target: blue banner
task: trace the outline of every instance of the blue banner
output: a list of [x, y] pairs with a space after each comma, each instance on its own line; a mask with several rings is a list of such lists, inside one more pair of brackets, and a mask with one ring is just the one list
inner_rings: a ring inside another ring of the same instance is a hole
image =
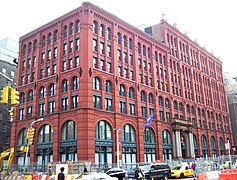
[[150, 115], [149, 114], [146, 118], [146, 123], [145, 128], [150, 128], [152, 123], [152, 121], [154, 114]]

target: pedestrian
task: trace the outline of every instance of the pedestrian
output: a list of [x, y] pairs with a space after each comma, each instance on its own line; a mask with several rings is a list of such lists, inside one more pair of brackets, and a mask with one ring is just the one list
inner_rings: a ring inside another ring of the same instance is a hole
[[85, 173], [89, 172], [88, 171], [87, 167], [85, 165], [84, 172]]
[[135, 179], [140, 180], [138, 179], [143, 179], [144, 177], [144, 175], [139, 166], [140, 165], [136, 165], [135, 172]]
[[52, 176], [52, 169], [50, 165], [48, 169], [49, 176]]
[[191, 167], [194, 173], [195, 178], [196, 176], [196, 163], [194, 162], [193, 161]]
[[60, 170], [61, 171], [58, 175], [58, 180], [64, 180], [65, 178], [65, 176], [63, 172], [64, 172], [64, 167], [61, 167]]

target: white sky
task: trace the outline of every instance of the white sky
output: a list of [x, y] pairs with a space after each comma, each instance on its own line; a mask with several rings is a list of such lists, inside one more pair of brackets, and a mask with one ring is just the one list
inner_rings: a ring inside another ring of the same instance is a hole
[[[161, 14], [165, 14], [165, 19], [172, 25], [176, 23], [179, 30], [183, 33], [187, 32], [188, 36], [193, 40], [197, 39], [198, 44], [202, 47], [205, 46], [208, 51], [213, 53], [215, 56], [220, 58], [223, 63], [223, 71], [228, 72], [233, 76], [237, 76], [237, 64], [235, 56], [237, 45], [237, 28], [236, 24], [237, 12], [236, 8], [237, 4], [237, 0], [171, 0], [122, 0], [90, 0], [90, 2], [115, 15], [121, 19], [135, 26], [139, 26], [143, 24], [150, 26], [159, 23], [161, 19]], [[7, 37], [9, 37], [19, 41], [19, 37], [78, 7], [86, 0], [12, 0], [1, 0], [0, 7], [0, 39]]]

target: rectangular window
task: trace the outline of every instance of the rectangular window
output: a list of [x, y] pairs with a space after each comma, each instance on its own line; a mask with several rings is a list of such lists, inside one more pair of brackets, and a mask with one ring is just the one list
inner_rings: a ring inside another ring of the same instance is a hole
[[41, 115], [39, 116], [44, 115], [45, 107], [45, 103], [41, 103], [40, 105], [39, 103], [39, 113], [37, 114]]
[[73, 41], [70, 41], [69, 44], [69, 53], [72, 53], [73, 49]]
[[149, 108], [149, 115], [154, 114], [154, 108]]
[[96, 51], [96, 53], [98, 48], [97, 47], [97, 40], [95, 39], [93, 39], [93, 51]]
[[76, 56], [75, 59], [75, 67], [78, 67], [79, 65], [80, 60], [79, 56]]
[[19, 119], [22, 120], [24, 119], [24, 108], [20, 109], [19, 110]]
[[102, 58], [100, 61], [100, 68], [101, 70], [105, 70], [104, 60]]
[[63, 55], [66, 55], [67, 53], [67, 44], [65, 44], [67, 43], [63, 44]]
[[109, 45], [107, 45], [107, 56], [110, 57], [111, 57], [111, 46]]
[[43, 64], [45, 60], [45, 52], [42, 53], [41, 63]]
[[51, 59], [51, 50], [48, 50], [48, 61], [52, 60]]
[[70, 70], [73, 66], [72, 58], [69, 58], [68, 62], [69, 60], [69, 68]]
[[48, 104], [48, 109], [49, 107], [48, 112], [49, 114], [53, 113], [55, 108], [55, 101], [50, 101]]
[[150, 61], [148, 64], [148, 69], [150, 73], [152, 72], [151, 65]]
[[76, 41], [75, 51], [78, 51], [80, 48], [80, 38], [77, 38]]
[[130, 74], [130, 79], [133, 80], [134, 80], [134, 73], [131, 69]]
[[29, 69], [31, 65], [31, 58], [28, 59], [27, 69]]
[[62, 71], [65, 71], [66, 69], [66, 61], [65, 59], [62, 63]]
[[100, 42], [100, 54], [104, 54], [104, 43], [102, 42]]
[[142, 83], [143, 82], [142, 78], [142, 74], [139, 74], [139, 82]]
[[142, 69], [141, 60], [141, 58], [139, 58], [138, 61], [138, 65], [140, 69]]
[[127, 61], [127, 52], [124, 52], [123, 56], [124, 55], [123, 59], [124, 57], [124, 63], [127, 63], [128, 59]]
[[28, 119], [30, 117], [32, 117], [32, 111], [33, 113], [32, 109], [32, 106], [29, 106], [27, 109], [27, 115]]
[[135, 104], [131, 104], [130, 102], [129, 107], [130, 111], [130, 115], [135, 115]]
[[64, 97], [63, 99], [62, 97], [62, 111], [66, 111], [68, 106], [68, 97]]
[[101, 109], [101, 97], [97, 95], [93, 95], [94, 108]]
[[159, 111], [160, 119], [162, 121], [164, 121], [164, 112], [163, 111]]
[[151, 76], [149, 79], [150, 86], [153, 87], [153, 80]]
[[143, 66], [145, 72], [147, 70], [146, 61], [143, 61]]
[[56, 72], [56, 67], [57, 67], [55, 63], [53, 66], [53, 74], [57, 73]]
[[118, 49], [117, 53], [118, 59], [118, 61], [121, 61], [122, 59], [121, 54], [121, 50]]
[[93, 66], [94, 68], [98, 68], [97, 59], [97, 57], [93, 57]]
[[49, 76], [50, 74], [50, 67], [48, 67], [46, 68], [47, 72], [46, 71], [47, 74], [45, 75]]
[[120, 111], [120, 113], [122, 113], [126, 114], [126, 102], [120, 101], [119, 105]]
[[111, 73], [112, 71], [112, 67], [111, 62], [107, 62], [107, 72]]
[[124, 77], [128, 78], [128, 69], [124, 68]]
[[133, 65], [133, 55], [131, 53], [129, 56], [129, 62], [132, 67]]
[[44, 77], [44, 69], [41, 69], [40, 72], [40, 79]]
[[169, 122], [170, 122], [170, 112], [166, 112], [166, 121]]
[[70, 108], [74, 109], [78, 107], [78, 95], [73, 95], [72, 98], [72, 107]]
[[122, 70], [120, 66], [118, 66], [118, 73], [121, 77], [122, 75]]
[[112, 99], [110, 98], [105, 98], [105, 109], [108, 111], [112, 111]]
[[57, 57], [57, 47], [54, 48], [54, 53], [53, 58], [56, 59]]
[[142, 106], [141, 107], [142, 117], [146, 117], [147, 115], [146, 111], [146, 107]]
[[33, 59], [33, 67], [37, 66], [36, 65], [36, 56], [34, 56]]
[[35, 78], [34, 79], [35, 75], [35, 72], [32, 72], [31, 78], [31, 82], [33, 82]]

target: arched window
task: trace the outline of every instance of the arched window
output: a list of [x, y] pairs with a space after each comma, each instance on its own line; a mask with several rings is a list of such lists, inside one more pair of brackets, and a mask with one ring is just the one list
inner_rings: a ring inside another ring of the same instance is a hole
[[170, 134], [168, 130], [164, 130], [162, 133], [162, 144], [172, 144], [171, 141], [171, 139]]
[[131, 87], [129, 89], [129, 98], [134, 99], [135, 99], [134, 89], [135, 88]]
[[65, 78], [62, 82], [62, 92], [67, 92], [68, 90], [68, 82]]
[[129, 38], [129, 49], [131, 49], [132, 51], [133, 47], [133, 42], [131, 38]]
[[28, 101], [31, 102], [33, 101], [33, 90], [30, 90], [28, 94]]
[[169, 101], [169, 99], [167, 97], [165, 100], [165, 106], [166, 108], [170, 108]]
[[101, 88], [100, 79], [98, 77], [94, 77], [93, 82], [93, 89], [96, 90], [101, 90]]
[[102, 24], [101, 23], [100, 30], [100, 36], [103, 37], [104, 37], [105, 31], [104, 25]]
[[205, 112], [202, 108], [202, 116], [204, 119], [205, 115]]
[[72, 82], [72, 90], [74, 90], [78, 89], [78, 77], [76, 76], [74, 76]]
[[80, 31], [80, 20], [76, 20], [75, 29], [76, 27], [76, 33], [79, 33]]
[[51, 96], [55, 95], [55, 93], [56, 87], [54, 83], [51, 83], [49, 89], [49, 96]]
[[207, 146], [207, 141], [205, 135], [203, 135], [202, 134], [201, 139], [202, 146]]
[[32, 42], [29, 42], [28, 49], [28, 53], [31, 53], [32, 47]]
[[38, 136], [38, 143], [42, 143], [51, 142], [53, 141], [53, 131], [50, 125], [43, 125], [40, 129]]
[[64, 38], [67, 38], [67, 26], [65, 24], [63, 34], [64, 34]]
[[127, 47], [127, 38], [124, 34], [123, 39], [123, 43], [124, 47]]
[[111, 28], [109, 26], [107, 29], [107, 39], [110, 40], [111, 40]]
[[58, 31], [56, 29], [54, 32], [54, 42], [58, 42]]
[[147, 48], [148, 54], [148, 58], [152, 57], [151, 56], [150, 48], [149, 47]]
[[52, 33], [49, 33], [48, 36], [48, 45], [50, 45], [52, 41]]
[[44, 35], [42, 38], [42, 47], [45, 47], [45, 43], [46, 39]]
[[95, 133], [95, 139], [100, 140], [111, 140], [112, 138], [112, 130], [109, 124], [107, 124], [109, 123], [103, 120], [102, 120], [98, 122], [96, 126]]
[[153, 104], [154, 103], [153, 98], [153, 94], [151, 93], [149, 93], [148, 100], [149, 98], [149, 103]]
[[27, 140], [26, 142], [27, 138], [26, 137], [27, 133], [27, 129], [25, 128], [23, 128], [20, 132], [18, 136], [17, 146], [18, 145], [26, 145], [27, 144]]
[[128, 124], [127, 124], [123, 127], [122, 140], [125, 142], [136, 142], [135, 134], [134, 130], [132, 126]]
[[145, 128], [144, 135], [144, 161], [149, 163], [156, 160], [156, 145], [154, 133], [152, 129], [150, 128], [146, 129]]
[[105, 91], [108, 93], [112, 93], [112, 86], [110, 81], [108, 80], [106, 80], [105, 87]]
[[177, 101], [175, 101], [173, 102], [174, 110], [177, 110]]
[[219, 138], [220, 144], [220, 155], [224, 155], [224, 143], [222, 137]]
[[163, 99], [160, 95], [158, 98], [158, 100], [159, 106], [163, 106]]
[[182, 111], [183, 111], [183, 106], [181, 102], [179, 104], [179, 110]]
[[207, 150], [208, 152], [207, 140], [205, 135], [202, 135], [201, 137], [202, 151], [202, 155], [203, 157], [207, 157], [208, 153]]
[[27, 55], [26, 54], [27, 48], [26, 43], [23, 48], [23, 56]]
[[25, 103], [25, 93], [22, 92], [20, 95], [20, 102], [21, 104]]
[[45, 96], [45, 87], [43, 86], [41, 87], [40, 88], [40, 98], [44, 98]]
[[73, 31], [74, 27], [73, 28], [73, 23], [70, 23], [69, 30], [69, 35], [72, 36], [73, 35]]
[[195, 111], [193, 106], [191, 106], [191, 111], [194, 116], [195, 112]]
[[74, 121], [70, 120], [68, 121], [66, 121], [63, 126], [62, 131], [62, 140], [73, 140], [77, 139], [77, 134], [76, 125]]
[[190, 113], [190, 108], [188, 104], [187, 103], [186, 108], [187, 113]]
[[146, 129], [145, 128], [144, 137], [144, 141], [148, 143], [155, 143], [155, 138], [153, 130], [150, 128]]
[[216, 148], [215, 138], [212, 136], [211, 137], [211, 146], [212, 148]]
[[98, 33], [98, 25], [97, 21], [93, 21], [93, 33], [96, 34]]
[[143, 56], [146, 56], [146, 47], [147, 46], [143, 45]]
[[145, 91], [142, 90], [140, 94], [141, 98], [142, 103], [143, 102], [146, 102], [146, 95]]
[[138, 52], [140, 55], [141, 51], [141, 45], [138, 41]]
[[126, 97], [126, 93], [125, 88], [123, 84], [120, 84], [119, 89], [119, 95], [122, 96]]
[[117, 40], [118, 44], [122, 45], [121, 44], [121, 35], [118, 31], [117, 36]]
[[37, 47], [37, 40], [35, 38], [33, 46], [33, 51], [36, 51]]

